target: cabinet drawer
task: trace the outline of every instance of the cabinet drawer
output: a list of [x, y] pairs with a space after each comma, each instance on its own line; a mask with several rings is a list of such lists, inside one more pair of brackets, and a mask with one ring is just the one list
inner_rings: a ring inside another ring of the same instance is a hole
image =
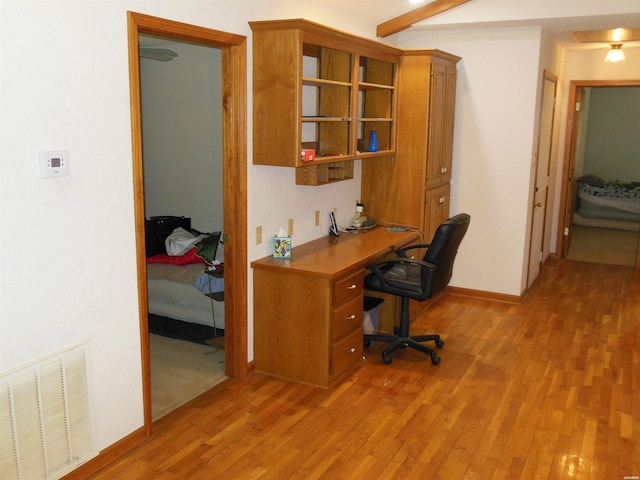
[[359, 295], [364, 291], [364, 270], [359, 270], [359, 271], [336, 281], [334, 285], [332, 298], [334, 307], [343, 303], [349, 299]]
[[334, 309], [332, 317], [332, 333], [331, 337], [333, 342], [341, 338], [355, 329], [362, 324], [363, 318], [363, 299], [362, 295], [358, 295], [358, 296]]
[[348, 335], [343, 339], [332, 345], [331, 352], [332, 367], [331, 368], [331, 375], [339, 374], [344, 370], [353, 365], [362, 358], [363, 346], [363, 331], [361, 326], [352, 333]]

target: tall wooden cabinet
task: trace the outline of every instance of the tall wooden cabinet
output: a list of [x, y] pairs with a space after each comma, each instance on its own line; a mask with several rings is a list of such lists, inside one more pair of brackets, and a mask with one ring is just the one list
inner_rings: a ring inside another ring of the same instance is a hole
[[[387, 156], [395, 153], [397, 77], [402, 50], [394, 47], [339, 31], [305, 20], [250, 21], [253, 33], [253, 164], [296, 167], [296, 184], [318, 185], [353, 178], [353, 160]], [[305, 149], [315, 150], [315, 159], [311, 161], [300, 153]], [[370, 141], [372, 130], [376, 132], [378, 148], [372, 148]]]
[[422, 230], [425, 243], [430, 241], [438, 225], [448, 218], [452, 155], [456, 84], [456, 66], [461, 57], [437, 50], [405, 50], [399, 66], [396, 153], [394, 158], [373, 159], [362, 163], [362, 199], [369, 215], [382, 223], [397, 223], [418, 226]]

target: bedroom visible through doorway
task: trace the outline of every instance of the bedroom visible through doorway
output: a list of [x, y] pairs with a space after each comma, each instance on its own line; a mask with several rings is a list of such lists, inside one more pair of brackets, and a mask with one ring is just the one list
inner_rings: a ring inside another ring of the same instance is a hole
[[640, 80], [624, 81], [572, 81], [569, 99], [568, 125], [563, 178], [564, 191], [561, 206], [562, 215], [558, 243], [565, 258], [588, 258], [591, 249], [591, 261], [639, 266], [640, 196], [640, 165], [636, 160], [640, 154], [640, 146], [635, 138], [640, 125]]
[[128, 11], [129, 56], [131, 99], [133, 183], [137, 246], [138, 286], [143, 398], [144, 404], [144, 430], [147, 437], [151, 435], [152, 428], [150, 359], [148, 325], [147, 259], [145, 241], [145, 213], [140, 79], [139, 34], [152, 35], [222, 49], [222, 163], [224, 171], [223, 199], [224, 203], [223, 222], [224, 228], [221, 237], [224, 241], [224, 283], [233, 286], [224, 296], [225, 330], [225, 374], [231, 377], [242, 377], [248, 375], [247, 350], [247, 275], [248, 271], [246, 249], [247, 238], [246, 225], [247, 218], [246, 151], [246, 37]]
[[[186, 236], [192, 234], [195, 242], [199, 232], [215, 232], [219, 236], [224, 229], [223, 221], [222, 108], [222, 52], [219, 48], [178, 41], [159, 36], [139, 35], [145, 217], [147, 258], [158, 260], [147, 264], [148, 309], [149, 315], [152, 415], [154, 421], [224, 380], [224, 304], [207, 297], [214, 279], [217, 292], [223, 291], [224, 278], [212, 278], [205, 272], [206, 264], [197, 256], [184, 266], [182, 258], [191, 255], [192, 247], [183, 254], [167, 248], [161, 240], [179, 229]], [[224, 266], [223, 244], [217, 243], [216, 261]], [[205, 341], [217, 342], [215, 347]]]

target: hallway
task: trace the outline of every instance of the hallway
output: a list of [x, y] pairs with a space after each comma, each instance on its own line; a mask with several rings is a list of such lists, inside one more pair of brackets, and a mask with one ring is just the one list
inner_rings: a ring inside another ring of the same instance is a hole
[[258, 376], [226, 381], [155, 424], [153, 438], [93, 478], [98, 479], [190, 478], [267, 479], [412, 479], [435, 478], [448, 479], [617, 478], [640, 474], [640, 418], [638, 353], [640, 346], [640, 277], [632, 268], [571, 261], [549, 261], [523, 304], [510, 304], [445, 294], [434, 303], [428, 312], [414, 322], [413, 331], [438, 331], [447, 342], [440, 353], [443, 362], [437, 367], [419, 353], [408, 349], [396, 355], [391, 365], [381, 364], [380, 345], [367, 349], [362, 366], [352, 377], [335, 389], [324, 390]]

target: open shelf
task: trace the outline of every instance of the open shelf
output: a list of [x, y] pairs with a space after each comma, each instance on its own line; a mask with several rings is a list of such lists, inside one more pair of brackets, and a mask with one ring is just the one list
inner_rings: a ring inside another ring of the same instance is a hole
[[[253, 31], [254, 113], [254, 125], [272, 126], [254, 131], [254, 164], [296, 167], [296, 184], [309, 185], [320, 185], [353, 178], [353, 160], [393, 154], [395, 149], [395, 107], [394, 103], [397, 67], [403, 51], [375, 41], [353, 36], [304, 20], [249, 22]], [[377, 152], [369, 152], [370, 130], [376, 130], [379, 148]], [[315, 161], [302, 161], [301, 149], [315, 149]]]

